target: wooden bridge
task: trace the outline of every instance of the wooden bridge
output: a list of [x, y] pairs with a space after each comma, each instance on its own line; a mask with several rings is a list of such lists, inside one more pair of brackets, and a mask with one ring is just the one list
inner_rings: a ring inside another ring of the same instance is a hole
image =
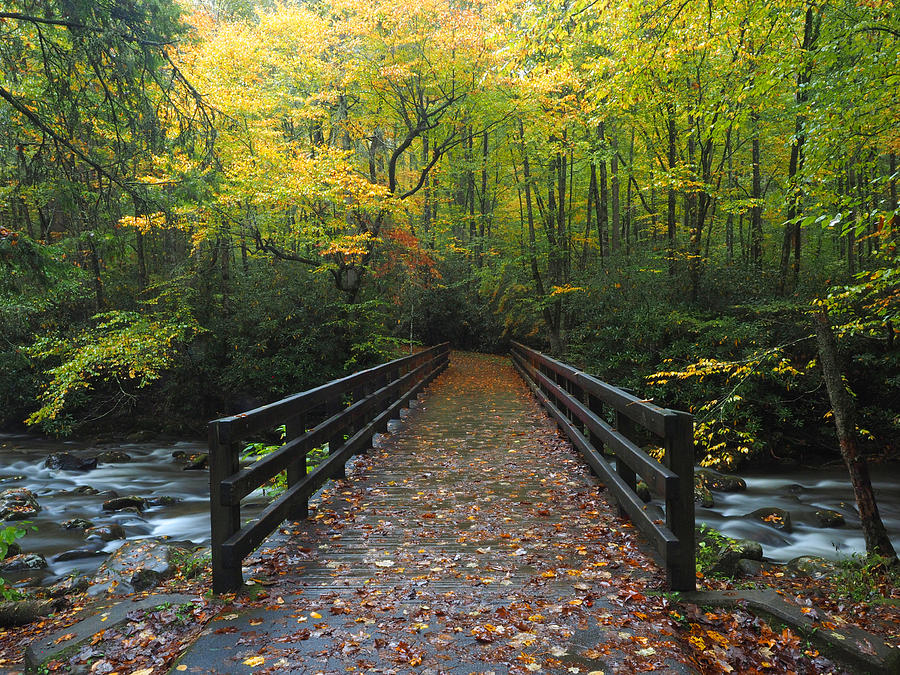
[[[348, 672], [589, 672], [610, 668], [684, 672], [689, 659], [674, 638], [664, 591], [694, 589], [692, 440], [690, 415], [657, 407], [517, 343], [510, 358], [451, 353], [443, 344], [210, 425], [214, 589], [227, 592], [245, 584], [262, 584], [236, 601], [243, 609], [212, 623], [180, 664], [192, 672]], [[287, 442], [276, 452], [242, 469], [238, 455], [243, 439], [282, 423], [287, 424]], [[249, 523], [242, 522], [240, 502], [281, 470], [287, 472], [289, 489]], [[306, 453], [328, 443], [328, 458], [306, 475]], [[636, 479], [642, 478], [659, 499], [648, 507], [635, 494]], [[408, 407], [409, 412], [374, 449], [371, 441]], [[330, 478], [334, 478], [311, 505], [308, 500]]]

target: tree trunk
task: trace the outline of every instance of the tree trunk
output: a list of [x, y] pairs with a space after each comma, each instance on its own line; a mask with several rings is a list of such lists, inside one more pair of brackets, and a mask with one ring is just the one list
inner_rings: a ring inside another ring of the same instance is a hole
[[749, 229], [750, 251], [750, 258], [753, 265], [757, 267], [761, 266], [762, 248], [762, 197], [760, 161], [759, 124], [758, 114], [754, 110], [751, 114], [753, 136], [752, 143], [752, 188], [751, 195], [754, 201], [752, 208]]
[[617, 142], [614, 128], [610, 138], [610, 194], [612, 218], [611, 229], [611, 253], [616, 255], [619, 251], [621, 246], [620, 240], [621, 234], [620, 199], [619, 178], [619, 167], [617, 149]]
[[[676, 191], [674, 185], [670, 185], [668, 192], [667, 215], [667, 227], [669, 267], [669, 274], [674, 276], [675, 272], [676, 230]], [[675, 113], [675, 107], [673, 103], [667, 103], [667, 130], [668, 142], [667, 155], [668, 169], [670, 173], [674, 172], [676, 160], [676, 145], [677, 135]]]
[[[530, 164], [524, 140], [523, 124], [520, 119], [518, 123], [519, 139], [523, 165], [523, 179], [525, 191], [529, 239], [529, 254], [531, 270], [539, 300], [543, 302], [545, 293], [543, 281], [536, 255], [536, 237], [532, 197]], [[558, 330], [558, 326], [554, 326], [552, 315], [548, 306], [542, 304], [541, 313], [550, 333], [551, 345], [558, 345], [560, 341]]]
[[811, 80], [812, 68], [812, 60], [810, 54], [818, 37], [821, 20], [821, 12], [811, 4], [806, 7], [801, 63], [798, 71], [794, 98], [797, 106], [797, 111], [789, 164], [787, 221], [785, 225], [779, 283], [779, 292], [784, 294], [787, 290], [790, 257], [793, 250], [794, 257], [793, 265], [790, 271], [791, 285], [795, 286], [798, 281], [801, 249], [801, 228], [799, 220], [801, 213], [802, 192], [798, 180], [798, 175], [804, 168], [805, 118], [803, 107], [808, 99], [807, 86]]
[[856, 442], [855, 407], [853, 399], [845, 387], [839, 362], [836, 341], [826, 311], [820, 308], [815, 318], [815, 328], [823, 376], [833, 411], [836, 430], [842, 456], [849, 471], [866, 544], [867, 553], [879, 555], [897, 561], [897, 556], [880, 516], [870, 478], [867, 462], [860, 452]]
[[142, 292], [146, 289], [148, 283], [148, 279], [144, 241], [144, 234], [138, 229], [135, 230], [136, 242], [136, 249], [138, 268], [138, 283], [139, 291]]

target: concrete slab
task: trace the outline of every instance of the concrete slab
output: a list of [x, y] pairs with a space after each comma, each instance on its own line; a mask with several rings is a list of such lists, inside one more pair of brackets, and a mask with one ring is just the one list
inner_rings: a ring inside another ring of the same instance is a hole
[[127, 615], [133, 611], [154, 608], [166, 603], [178, 605], [193, 601], [197, 596], [178, 594], [162, 594], [131, 600], [120, 600], [113, 602], [104, 602], [95, 607], [92, 615], [71, 626], [34, 641], [27, 647], [25, 655], [25, 666], [27, 671], [37, 671], [41, 665], [53, 660], [57, 660], [79, 648], [97, 633], [119, 625], [127, 621]]

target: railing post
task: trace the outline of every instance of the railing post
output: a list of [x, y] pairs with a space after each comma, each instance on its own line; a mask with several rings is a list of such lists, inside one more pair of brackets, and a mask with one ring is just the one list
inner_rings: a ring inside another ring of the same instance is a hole
[[[328, 440], [328, 455], [336, 454], [344, 443], [343, 430]], [[339, 413], [344, 407], [342, 402], [340, 396], [337, 396], [329, 408], [328, 416]], [[346, 479], [346, 469], [345, 464], [341, 464], [333, 476], [334, 479]]]
[[671, 590], [692, 591], [696, 588], [695, 552], [694, 479], [693, 415], [678, 411], [669, 411], [665, 421], [665, 465], [679, 476], [678, 487], [674, 494], [666, 494], [666, 519], [668, 527], [678, 539], [678, 546], [672, 558], [666, 561], [668, 583]]
[[[287, 483], [288, 489], [302, 480], [307, 474], [307, 456], [305, 451], [292, 461], [287, 468]], [[302, 435], [305, 431], [305, 416], [298, 416], [285, 423], [285, 441], [288, 442]], [[296, 504], [292, 510], [290, 518], [297, 521], [305, 520], [309, 517], [308, 499], [304, 499], [301, 503]]]
[[213, 592], [217, 594], [236, 590], [243, 585], [241, 561], [225, 560], [221, 545], [240, 529], [240, 505], [223, 505], [222, 499], [221, 481], [239, 471], [239, 461], [237, 445], [230, 436], [228, 427], [212, 421], [208, 426], [208, 451], [210, 494], [211, 545]]
[[[353, 390], [353, 398], [355, 403], [360, 401], [366, 397], [368, 393], [368, 382], [364, 382]], [[365, 418], [360, 412], [354, 415], [350, 432], [352, 436], [363, 427], [365, 423]], [[368, 451], [368, 446], [363, 446], [356, 454], [366, 454]]]
[[[616, 471], [633, 494], [636, 490], [636, 483], [637, 483], [635, 471], [630, 467], [626, 463], [616, 452]], [[633, 440], [634, 430], [634, 426], [631, 420], [617, 409], [615, 415], [616, 428], [618, 432], [630, 440]], [[620, 515], [624, 515], [624, 511], [619, 507]]]

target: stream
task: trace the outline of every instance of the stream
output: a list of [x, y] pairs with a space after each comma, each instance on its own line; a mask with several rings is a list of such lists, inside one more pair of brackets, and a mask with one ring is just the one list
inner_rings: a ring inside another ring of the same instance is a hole
[[[747, 491], [733, 493], [713, 492], [715, 504], [713, 508], [696, 507], [696, 521], [710, 526], [733, 538], [753, 539], [763, 545], [764, 555], [772, 561], [783, 562], [799, 556], [815, 556], [835, 560], [865, 552], [865, 544], [847, 471], [842, 466], [830, 468], [784, 470], [777, 475], [746, 473], [738, 474], [747, 482]], [[900, 551], [900, 464], [872, 464], [870, 468], [880, 514], [896, 549]], [[793, 529], [791, 533], [783, 532], [764, 522], [743, 517], [757, 508], [781, 508], [790, 513]], [[815, 512], [824, 509], [840, 512], [847, 522], [841, 527], [823, 528], [818, 523]]]
[[[127, 539], [162, 538], [204, 545], [209, 541], [208, 471], [184, 471], [184, 462], [173, 457], [173, 453], [199, 454], [207, 450], [203, 442], [179, 441], [168, 443], [114, 443], [95, 445], [42, 438], [30, 435], [0, 434], [0, 491], [24, 486], [36, 495], [42, 509], [30, 522], [37, 528], [20, 541], [24, 551], [44, 554], [50, 566], [41, 574], [43, 583], [50, 583], [71, 572], [91, 573], [122, 541], [86, 541], [81, 530], [62, 528], [63, 521], [82, 517], [98, 525], [121, 525]], [[782, 562], [805, 554], [835, 559], [864, 551], [865, 547], [847, 475], [843, 468], [799, 470], [778, 475], [742, 474], [747, 483], [747, 491], [734, 493], [714, 492], [714, 508], [696, 507], [696, 519], [732, 537], [754, 539], [762, 544], [766, 558]], [[900, 548], [900, 465], [877, 465], [872, 471], [882, 517], [896, 547]], [[48, 469], [43, 465], [48, 453], [67, 452], [86, 459], [111, 450], [127, 453], [133, 459], [125, 463], [100, 463], [96, 469], [80, 472]], [[142, 512], [104, 512], [101, 504], [112, 496], [107, 491], [115, 491], [119, 496], [174, 497], [177, 502], [150, 508]], [[790, 512], [794, 530], [789, 533], [744, 516], [757, 508], [779, 507]], [[823, 528], [817, 525], [815, 510], [828, 509], [843, 513], [847, 524], [838, 528]], [[269, 499], [257, 493], [246, 500], [241, 514], [252, 517]], [[96, 495], [71, 493], [80, 486], [88, 486], [102, 492]]]
[[[208, 470], [184, 470], [185, 461], [176, 459], [172, 454], [182, 452], [189, 456], [206, 452], [206, 446], [203, 442], [181, 441], [169, 443], [106, 443], [95, 446], [78, 442], [53, 440], [30, 435], [0, 434], [0, 490], [25, 487], [36, 495], [42, 511], [29, 519], [29, 525], [37, 528], [19, 541], [23, 551], [43, 554], [50, 565], [42, 574], [44, 583], [50, 583], [76, 570], [82, 573], [93, 572], [108, 555], [122, 544], [122, 539], [105, 542], [85, 539], [82, 529], [65, 529], [61, 524], [69, 519], [84, 518], [99, 526], [116, 524], [123, 528], [127, 539], [162, 538], [204, 545], [209, 543]], [[97, 468], [89, 471], [52, 470], [43, 465], [48, 454], [56, 452], [66, 452], [85, 459], [110, 451], [126, 452], [133, 460], [123, 463], [100, 463]], [[109, 490], [121, 496], [170, 497], [176, 499], [174, 503], [147, 508], [141, 513], [104, 511], [102, 505], [111, 495]], [[252, 516], [258, 510], [264, 498], [254, 505], [252, 495], [245, 501], [242, 515]], [[102, 493], [96, 495], [71, 493], [80, 486], [88, 486]], [[5, 524], [20, 524], [19, 520]]]

